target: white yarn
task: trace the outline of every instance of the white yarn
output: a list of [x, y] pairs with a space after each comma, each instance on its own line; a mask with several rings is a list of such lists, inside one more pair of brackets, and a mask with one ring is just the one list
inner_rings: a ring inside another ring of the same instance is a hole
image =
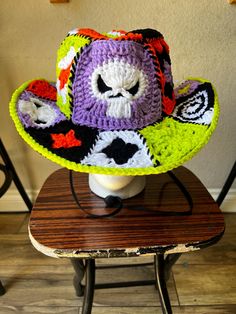
[[79, 30], [79, 28], [76, 28], [68, 32], [68, 35], [74, 35], [78, 34]]
[[[152, 167], [153, 165], [150, 155], [147, 148], [139, 134], [133, 131], [105, 131], [100, 133], [96, 142], [94, 146], [89, 155], [84, 158], [81, 162], [81, 164], [88, 165], [93, 165], [105, 167], [133, 168], [137, 168]], [[136, 144], [139, 149], [125, 164], [118, 165], [113, 158], [108, 158], [105, 153], [102, 153], [102, 150], [111, 144], [115, 138], [120, 138], [126, 143]]]
[[[18, 104], [20, 112], [24, 114], [28, 114], [31, 120], [31, 122], [35, 123], [35, 125], [43, 127], [48, 127], [53, 124], [55, 120], [57, 117], [57, 112], [51, 107], [47, 104], [44, 103], [38, 99], [34, 98], [30, 98], [29, 102], [24, 100], [19, 100]], [[42, 121], [42, 123], [36, 123], [34, 122], [38, 120]], [[36, 104], [40, 106], [41, 107], [37, 107]]]
[[208, 95], [206, 90], [202, 90], [204, 91], [200, 91], [195, 95], [179, 105], [175, 108], [172, 114], [172, 116], [184, 122], [188, 122], [200, 124], [209, 125], [212, 121], [212, 119], [214, 114], [214, 110], [212, 106], [210, 109]]
[[106, 112], [106, 116], [117, 118], [130, 118], [131, 116], [131, 105], [129, 101], [126, 101], [128, 100], [124, 98], [118, 99], [114, 98], [116, 99], [111, 99], [108, 103], [108, 108]]
[[63, 105], [64, 104], [66, 104], [67, 95], [68, 93], [67, 94], [68, 88], [68, 84], [65, 84], [63, 88], [61, 90], [60, 87], [60, 81], [61, 80], [57, 79], [56, 85], [58, 96], [61, 96], [62, 98]]
[[[147, 80], [146, 76], [143, 71], [132, 65], [126, 62], [115, 59], [115, 60], [104, 63], [100, 66], [95, 69], [92, 75], [91, 80], [92, 91], [94, 95], [98, 98], [106, 101], [108, 105], [108, 109], [106, 113], [107, 116], [117, 118], [131, 118], [131, 111], [132, 101], [138, 98], [144, 94], [147, 84]], [[100, 75], [105, 84], [112, 89], [102, 93], [99, 91], [97, 82]], [[139, 85], [138, 89], [137, 94], [133, 95], [128, 91], [138, 83]], [[120, 92], [121, 96], [116, 98], [111, 98], [111, 96], [117, 96]]]
[[74, 58], [76, 54], [75, 48], [72, 45], [70, 49], [68, 52], [65, 57], [61, 59], [58, 63], [58, 67], [61, 69], [67, 69], [70, 65]]
[[125, 34], [118, 31], [111, 31], [106, 34], [110, 35], [118, 37], [126, 35]]

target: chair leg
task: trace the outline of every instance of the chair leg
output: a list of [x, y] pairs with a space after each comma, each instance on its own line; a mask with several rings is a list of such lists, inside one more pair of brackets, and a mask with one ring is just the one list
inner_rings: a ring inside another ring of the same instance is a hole
[[172, 314], [172, 311], [170, 302], [168, 292], [166, 285], [165, 274], [165, 263], [164, 254], [156, 254], [155, 265], [155, 270], [156, 275], [157, 287], [159, 293], [162, 309], [163, 314]]
[[6, 291], [5, 290], [4, 285], [3, 287], [1, 280], [0, 282], [0, 296], [4, 295]]
[[84, 297], [82, 310], [82, 314], [91, 314], [92, 309], [94, 292], [95, 280], [95, 261], [94, 259], [90, 259], [86, 261], [86, 281], [84, 293]]
[[72, 257], [71, 262], [74, 268], [75, 272], [75, 274], [73, 280], [73, 284], [76, 291], [76, 295], [79, 296], [79, 297], [84, 295], [84, 288], [81, 283], [81, 282], [83, 279], [85, 272], [85, 267], [83, 261], [83, 260], [77, 258], [73, 258]]
[[218, 197], [216, 201], [220, 207], [225, 198], [235, 179], [236, 175], [236, 162], [235, 162], [226, 180]]
[[172, 267], [176, 262], [182, 254], [180, 253], [176, 253], [174, 254], [170, 254], [166, 256], [165, 261], [165, 280], [168, 281], [170, 276], [170, 274]]
[[9, 171], [14, 182], [21, 196], [29, 210], [30, 213], [32, 209], [32, 203], [27, 194], [17, 174], [15, 169], [7, 152], [0, 138], [0, 154], [5, 164], [7, 171]]

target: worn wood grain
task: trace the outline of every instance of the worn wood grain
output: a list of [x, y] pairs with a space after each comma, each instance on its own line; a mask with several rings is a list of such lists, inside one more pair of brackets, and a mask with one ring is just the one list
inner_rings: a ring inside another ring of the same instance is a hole
[[225, 225], [225, 233], [228, 234], [235, 234], [234, 237], [236, 237], [236, 218], [235, 220], [236, 216], [235, 213], [224, 213]]
[[48, 307], [46, 306], [25, 306], [23, 305], [18, 307], [14, 306], [7, 306], [7, 305], [1, 307], [1, 314], [35, 314], [33, 313], [42, 314], [56, 314], [54, 313], [63, 314], [78, 314], [79, 312], [78, 313], [79, 308], [77, 307], [67, 307], [59, 306], [61, 307], [55, 306]]
[[[29, 239], [28, 234], [22, 234], [7, 234], [6, 235], [0, 234], [0, 253], [1, 251], [0, 265], [14, 265], [18, 266], [23, 265], [28, 261], [29, 261], [31, 265], [37, 264], [46, 265], [53, 265], [57, 262], [55, 260], [48, 257], [34, 249]], [[68, 263], [68, 261], [62, 260], [63, 261]]]
[[[177, 251], [188, 251], [205, 244], [213, 242], [215, 238], [220, 237], [224, 230], [224, 222], [222, 213], [207, 191], [196, 177], [183, 166], [175, 170], [176, 174], [185, 185], [192, 197], [194, 205], [192, 215], [179, 216], [173, 215], [169, 216], [163, 215], [171, 211], [184, 212], [188, 206], [186, 199], [167, 174], [147, 176], [147, 185], [145, 191], [135, 197], [124, 201], [124, 207], [118, 215], [110, 219], [95, 219], [87, 218], [81, 210], [79, 210], [72, 197], [69, 185], [69, 177], [68, 170], [61, 169], [52, 174], [46, 181], [39, 194], [30, 219], [30, 229], [33, 243], [38, 249], [46, 254], [50, 255], [49, 251], [56, 256], [81, 256], [100, 257], [131, 256], [164, 251], [172, 252]], [[104, 213], [104, 201], [95, 195], [88, 189], [87, 174], [75, 173], [75, 187], [82, 206], [92, 213]]]
[[[20, 234], [15, 232], [19, 225], [18, 216], [13, 214], [10, 219], [13, 223], [11, 229], [14, 234], [0, 234], [0, 250], [1, 254], [0, 265], [0, 277], [7, 288], [7, 294], [0, 298], [0, 314], [58, 313], [65, 314], [78, 314], [81, 301], [76, 297], [72, 284], [73, 269], [67, 259], [55, 259], [47, 257], [37, 251], [32, 247], [28, 238], [27, 228]], [[235, 280], [234, 255], [235, 229], [236, 214], [227, 214], [226, 223], [228, 227], [225, 235], [221, 241], [215, 245], [195, 253], [186, 253], [180, 258], [192, 256], [189, 263], [183, 261], [178, 265], [174, 266], [174, 275], [168, 285], [173, 305], [173, 314], [236, 314], [236, 308], [235, 296], [236, 289], [234, 284]], [[151, 287], [141, 287], [137, 297], [137, 290], [132, 288], [125, 297], [127, 291], [125, 288], [114, 291], [113, 289], [96, 291], [96, 302], [93, 308], [93, 314], [155, 314], [162, 313], [155, 289]], [[151, 256], [146, 257], [103, 259], [97, 259], [98, 265], [109, 264], [131, 263], [153, 261]], [[150, 276], [150, 266], [142, 273], [140, 268], [136, 275], [143, 277]], [[103, 271], [99, 270], [97, 280], [102, 281], [107, 280], [106, 275], [103, 275]], [[137, 298], [145, 300], [146, 305], [136, 306]], [[125, 278], [130, 272], [131, 268], [124, 268], [122, 274]], [[178, 306], [175, 302], [177, 295], [182, 305]], [[199, 285], [204, 288], [207, 284], [207, 291], [201, 292]], [[122, 279], [119, 270], [115, 279]], [[116, 306], [110, 305], [108, 300], [116, 302]], [[113, 277], [116, 273], [116, 269], [109, 276]], [[125, 305], [121, 304], [124, 296]], [[229, 288], [231, 295], [227, 296]], [[16, 229], [14, 229], [14, 220], [16, 224]], [[203, 257], [196, 258], [203, 253]], [[176, 282], [176, 291], [174, 282]]]
[[24, 218], [20, 227], [18, 233], [27, 233], [28, 235], [28, 224], [29, 226], [30, 213], [27, 213]]
[[194, 304], [199, 305], [203, 305], [232, 304], [236, 304], [236, 265], [227, 265], [227, 259], [225, 265], [211, 265], [211, 268], [207, 265], [191, 265], [187, 264], [179, 265], [175, 265], [173, 268], [173, 272], [178, 293], [179, 299], [181, 305], [189, 305]]
[[64, 280], [55, 280], [51, 278], [40, 279], [36, 281], [36, 279], [14, 279], [14, 276], [10, 278], [3, 278], [3, 282], [6, 288], [7, 292], [5, 295], [0, 298], [0, 308], [8, 306], [8, 307], [33, 306], [49, 306], [47, 307], [56, 306], [78, 306], [82, 304], [82, 300], [77, 298], [76, 297], [71, 282], [70, 277], [64, 276]]
[[[72, 284], [73, 270], [71, 265], [59, 265], [55, 264], [54, 266], [50, 265], [46, 266], [39, 265], [31, 266], [27, 265], [19, 267], [7, 266], [0, 269], [0, 277], [1, 277], [7, 292], [4, 296], [0, 298], [0, 308], [4, 305], [18, 307], [23, 304], [26, 306], [73, 306], [82, 304], [82, 299], [75, 296], [75, 292]], [[94, 306], [141, 306], [145, 307], [151, 304], [155, 306], [160, 305], [158, 295], [154, 286], [149, 286], [145, 287], [137, 287], [95, 290]], [[152, 266], [128, 268], [112, 270], [114, 269], [98, 270], [96, 276], [96, 282], [99, 283], [120, 281], [127, 280], [127, 281], [153, 279], [154, 273]], [[174, 285], [173, 277], [171, 277], [168, 286], [171, 300], [174, 305], [178, 304], [177, 296]]]
[[[43, 307], [33, 306], [24, 306], [18, 307], [2, 308], [1, 314], [23, 314], [21, 313], [30, 314], [36, 313], [41, 314], [52, 314], [56, 313], [63, 314], [78, 314], [80, 313], [77, 307], [56, 307], [58, 306], [51, 307], [41, 306]], [[235, 314], [236, 310], [236, 306], [229, 306], [198, 306], [178, 307], [174, 306], [172, 309], [174, 314]], [[162, 314], [162, 311], [160, 307], [148, 306], [150, 307], [103, 307], [99, 306], [93, 308], [93, 314]]]
[[[236, 306], [193, 306], [179, 307], [173, 306], [172, 309], [174, 314], [235, 314], [236, 312]], [[143, 308], [137, 307], [120, 307], [116, 308], [108, 307], [95, 307], [93, 310], [93, 314], [148, 314], [161, 314], [163, 313], [160, 307], [155, 307], [152, 306]]]
[[208, 247], [199, 251], [194, 252], [190, 252], [182, 255], [179, 259], [176, 264], [195, 264], [202, 265], [219, 264], [226, 265], [224, 264], [231, 265], [236, 265], [236, 234], [225, 233], [222, 239], [216, 244], [210, 247]]
[[24, 220], [27, 215], [27, 214], [18, 213], [4, 214], [1, 213], [0, 216], [0, 234], [8, 234], [17, 233], [21, 227]]

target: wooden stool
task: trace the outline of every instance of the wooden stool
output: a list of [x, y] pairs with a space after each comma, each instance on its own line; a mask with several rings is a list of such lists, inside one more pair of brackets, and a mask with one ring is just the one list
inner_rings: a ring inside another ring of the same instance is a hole
[[[74, 280], [74, 284], [78, 295], [84, 295], [82, 314], [91, 314], [94, 289], [99, 288], [118, 286], [114, 284], [100, 285], [95, 285], [95, 258], [131, 257], [152, 254], [155, 259], [156, 278], [150, 282], [133, 282], [119, 283], [119, 286], [129, 286], [147, 284], [156, 284], [160, 297], [163, 313], [172, 313], [171, 307], [166, 286], [166, 281], [171, 267], [182, 253], [200, 249], [216, 243], [224, 233], [224, 219], [219, 207], [199, 180], [186, 168], [180, 167], [173, 172], [185, 186], [192, 198], [193, 205], [192, 212], [188, 211], [189, 205], [181, 190], [168, 174], [147, 176], [147, 184], [145, 190], [137, 196], [123, 201], [123, 208], [117, 215], [111, 218], [89, 218], [80, 210], [72, 197], [69, 180], [69, 170], [61, 169], [53, 173], [45, 182], [39, 194], [32, 212], [29, 227], [31, 240], [36, 249], [49, 256], [70, 258], [76, 273]], [[88, 187], [88, 174], [74, 173], [75, 189], [82, 207], [94, 214], [104, 214], [104, 200], [93, 194]], [[80, 283], [86, 273], [85, 286]]]

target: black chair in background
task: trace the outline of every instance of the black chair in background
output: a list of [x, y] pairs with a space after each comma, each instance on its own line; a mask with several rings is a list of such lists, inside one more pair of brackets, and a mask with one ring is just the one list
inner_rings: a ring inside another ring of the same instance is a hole
[[219, 206], [221, 205], [225, 198], [235, 179], [236, 173], [236, 160], [232, 168], [220, 193], [216, 201]]
[[[9, 156], [7, 152], [1, 139], [0, 137], [0, 155], [2, 159], [4, 164], [0, 164], [0, 169], [4, 174], [5, 178], [3, 183], [1, 187], [0, 188], [0, 198], [6, 193], [10, 186], [13, 180], [19, 192], [27, 207], [29, 212], [31, 212], [32, 208], [32, 203], [27, 194], [18, 176]], [[4, 286], [2, 284], [0, 280], [0, 295], [3, 295], [5, 292]]]

